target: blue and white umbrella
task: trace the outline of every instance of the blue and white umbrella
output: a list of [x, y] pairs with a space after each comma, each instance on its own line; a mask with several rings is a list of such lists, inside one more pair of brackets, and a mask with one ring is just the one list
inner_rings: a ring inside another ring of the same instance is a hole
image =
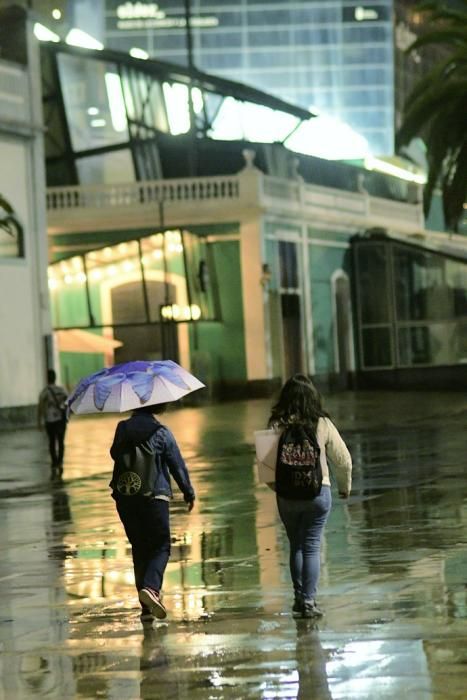
[[76, 414], [124, 412], [149, 405], [175, 401], [205, 385], [176, 363], [170, 360], [163, 361], [136, 361], [119, 364], [112, 367], [103, 369], [81, 380], [67, 402], [68, 410]]

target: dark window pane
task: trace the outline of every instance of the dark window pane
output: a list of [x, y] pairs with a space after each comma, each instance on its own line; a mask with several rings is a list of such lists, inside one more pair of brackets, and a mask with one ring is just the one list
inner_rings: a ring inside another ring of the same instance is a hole
[[285, 372], [286, 376], [291, 376], [296, 373], [303, 371], [302, 360], [301, 335], [301, 324], [300, 297], [296, 294], [281, 294], [281, 306], [283, 337], [283, 341]]
[[293, 288], [298, 288], [299, 284], [298, 277], [298, 271], [296, 247], [295, 243], [280, 241], [279, 246], [280, 276], [280, 281], [281, 287], [288, 289]]
[[398, 334], [399, 356], [399, 362], [401, 366], [407, 365], [426, 364], [431, 362], [429, 328], [426, 326], [406, 328], [400, 328]]
[[450, 365], [467, 361], [467, 320], [450, 320], [446, 321], [434, 322], [426, 326], [422, 326], [399, 328], [398, 335], [399, 357], [400, 365], [407, 366], [424, 364], [441, 365]]
[[78, 151], [120, 143], [128, 141], [128, 130], [125, 106], [121, 83], [116, 65], [86, 57], [59, 54], [58, 61], [60, 79], [73, 148]]
[[391, 329], [389, 327], [385, 328], [371, 328], [363, 329], [362, 333], [363, 357], [363, 366], [366, 368], [387, 367], [392, 365]]
[[357, 248], [358, 262], [358, 278], [361, 318], [362, 323], [381, 323], [389, 320], [388, 290], [387, 265], [385, 249], [383, 245], [362, 245]]
[[459, 305], [459, 295], [453, 283], [453, 277], [446, 274], [446, 261], [442, 256], [396, 248], [394, 254], [394, 271], [396, 291], [396, 308], [398, 320], [430, 320], [435, 321], [452, 319], [456, 316], [456, 309]]

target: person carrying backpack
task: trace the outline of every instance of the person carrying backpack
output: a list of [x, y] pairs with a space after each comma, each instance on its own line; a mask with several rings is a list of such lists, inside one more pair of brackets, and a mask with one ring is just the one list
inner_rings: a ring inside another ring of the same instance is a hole
[[287, 381], [282, 388], [277, 402], [272, 408], [268, 426], [281, 432], [278, 445], [274, 488], [276, 492], [278, 509], [290, 544], [290, 570], [294, 591], [293, 616], [308, 618], [319, 617], [323, 614], [315, 601], [320, 571], [320, 550], [322, 533], [331, 508], [331, 487], [327, 456], [333, 461], [340, 498], [347, 498], [351, 490], [352, 459], [349, 452], [338, 431], [321, 405], [320, 395], [310, 379], [303, 374], [296, 374]]
[[65, 446], [65, 437], [67, 426], [66, 406], [67, 394], [65, 390], [62, 386], [56, 384], [56, 373], [53, 369], [49, 369], [47, 373], [47, 386], [40, 392], [37, 409], [37, 419], [38, 429], [41, 430], [44, 424], [47, 435], [49, 451], [51, 462], [52, 478], [58, 473], [61, 476], [63, 472], [63, 466]]
[[193, 510], [195, 495], [186, 466], [173, 435], [169, 429], [158, 421], [154, 415], [164, 413], [166, 404], [158, 404], [135, 409], [130, 418], [118, 423], [110, 453], [114, 463], [113, 475], [110, 484], [118, 513], [132, 548], [135, 582], [141, 607], [141, 622], [151, 624], [154, 618], [163, 619], [168, 615], [161, 599], [161, 591], [164, 573], [170, 556], [171, 544], [169, 513], [169, 502], [172, 496], [171, 475], [182, 492], [189, 511]]

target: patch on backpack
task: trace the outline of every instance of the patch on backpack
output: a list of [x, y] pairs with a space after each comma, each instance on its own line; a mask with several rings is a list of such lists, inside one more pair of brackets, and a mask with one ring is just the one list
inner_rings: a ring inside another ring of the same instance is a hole
[[120, 475], [117, 482], [116, 487], [119, 493], [123, 495], [135, 495], [139, 493], [141, 489], [142, 483], [140, 476], [135, 472], [130, 471], [126, 471]]
[[276, 468], [276, 491], [279, 496], [295, 500], [314, 498], [321, 492], [322, 474], [320, 459], [320, 448], [315, 437], [310, 430], [299, 424], [286, 427], [279, 441]]

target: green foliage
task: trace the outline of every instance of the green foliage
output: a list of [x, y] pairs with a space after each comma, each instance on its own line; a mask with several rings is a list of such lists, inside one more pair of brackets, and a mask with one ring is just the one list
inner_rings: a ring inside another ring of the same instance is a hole
[[449, 53], [416, 85], [405, 106], [404, 121], [397, 135], [396, 144], [398, 150], [419, 135], [426, 143], [429, 172], [424, 194], [425, 210], [428, 211], [435, 187], [441, 186], [445, 219], [448, 226], [456, 231], [464, 210], [463, 206], [467, 198], [467, 0], [462, 0], [462, 9], [449, 9], [443, 1], [423, 2], [417, 9], [426, 13], [426, 26], [432, 27], [409, 47], [408, 52], [430, 46], [445, 46]]

